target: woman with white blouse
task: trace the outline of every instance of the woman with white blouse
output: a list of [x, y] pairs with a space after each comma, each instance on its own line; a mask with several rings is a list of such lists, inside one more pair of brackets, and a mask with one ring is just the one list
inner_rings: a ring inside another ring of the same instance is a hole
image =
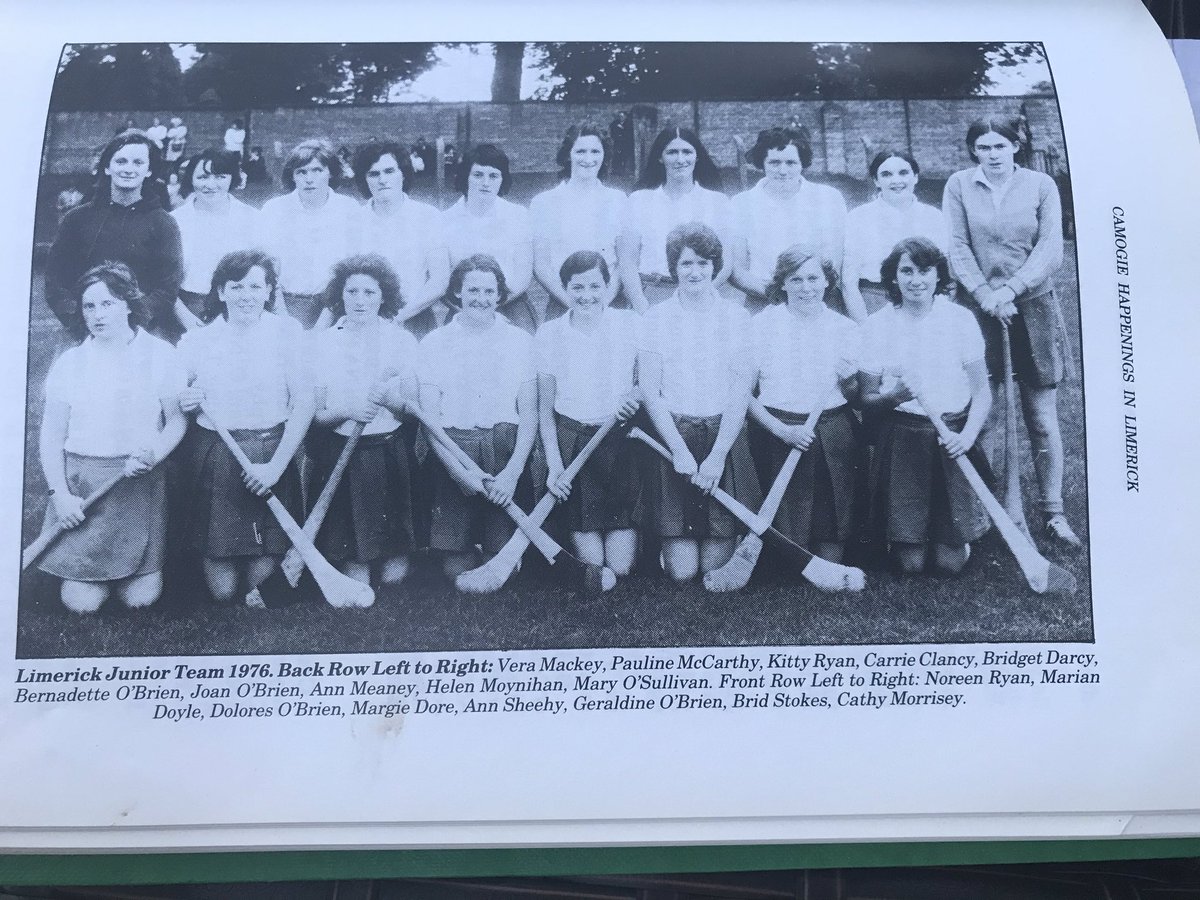
[[[534, 198], [529, 209], [533, 225], [535, 273], [538, 282], [550, 296], [544, 318], [557, 318], [571, 305], [559, 276], [561, 265], [570, 254], [580, 250], [591, 250], [601, 254], [612, 272], [617, 273], [616, 244], [623, 225], [627, 199], [624, 193], [602, 183], [610, 157], [606, 133], [596, 123], [570, 126], [558, 150], [556, 160], [560, 167], [560, 184]], [[620, 286], [620, 278], [614, 275], [608, 291], [615, 297]]]

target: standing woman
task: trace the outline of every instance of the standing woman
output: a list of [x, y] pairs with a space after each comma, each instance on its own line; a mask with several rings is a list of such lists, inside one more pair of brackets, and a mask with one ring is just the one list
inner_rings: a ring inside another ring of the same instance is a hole
[[846, 207], [842, 194], [833, 187], [813, 183], [804, 177], [804, 171], [811, 166], [813, 154], [807, 130], [790, 128], [770, 128], [760, 132], [755, 144], [747, 153], [748, 160], [766, 174], [758, 183], [732, 199], [735, 240], [733, 251], [733, 283], [747, 294], [747, 307], [755, 311], [766, 305], [765, 292], [773, 276], [776, 262], [782, 251], [799, 243], [834, 265], [835, 270], [840, 271], [844, 246]]
[[847, 314], [859, 323], [889, 303], [887, 293], [880, 280], [880, 265], [898, 241], [908, 237], [925, 237], [945, 252], [948, 246], [946, 222], [940, 209], [917, 200], [914, 191], [919, 179], [920, 166], [911, 154], [896, 150], [882, 150], [870, 161], [868, 171], [878, 190], [873, 199], [849, 212], [846, 224], [845, 253], [842, 272], [842, 290]]
[[183, 275], [179, 229], [160, 199], [159, 192], [150, 189], [152, 171], [158, 167], [159, 150], [145, 132], [124, 131], [108, 143], [100, 154], [95, 192], [90, 200], [67, 213], [47, 257], [45, 279], [47, 304], [74, 338], [81, 339], [87, 335], [79, 311], [79, 295], [73, 290], [81, 275], [104, 261], [121, 261], [131, 270], [142, 293], [147, 315], [146, 327], [153, 332], [174, 340], [181, 332], [173, 310]]
[[967, 131], [966, 146], [977, 167], [952, 174], [945, 187], [943, 206], [950, 233], [950, 264], [953, 273], [975, 302], [987, 344], [989, 370], [996, 379], [1004, 372], [1002, 323], [1007, 324], [1011, 342], [1013, 373], [1021, 385], [1022, 409], [1032, 448], [1040, 495], [1039, 504], [1048, 537], [1073, 550], [1082, 544], [1065, 517], [1062, 495], [1064, 456], [1057, 406], [1057, 385], [1065, 375], [1069, 354], [1066, 331], [1053, 282], [1063, 256], [1061, 201], [1054, 181], [1047, 175], [1017, 166], [1013, 160], [1020, 149], [1019, 131], [1009, 122], [989, 119], [972, 122]]
[[399, 297], [406, 319], [423, 312], [440, 298], [446, 290], [450, 268], [439, 214], [436, 208], [408, 197], [415, 178], [408, 150], [398, 143], [387, 141], [368, 144], [357, 151], [353, 161], [354, 179], [361, 195], [368, 200], [358, 214], [359, 231], [355, 241], [360, 252], [379, 254], [387, 260], [399, 281]]
[[[638, 183], [638, 188], [628, 199], [625, 218], [617, 249], [623, 292], [632, 309], [641, 312], [674, 294], [675, 285], [667, 272], [665, 250], [667, 234], [676, 226], [689, 222], [700, 222], [715, 230], [725, 246], [730, 246], [732, 219], [730, 201], [722, 191], [719, 171], [697, 135], [689, 129], [667, 128], [660, 132], [651, 146], [646, 167]], [[713, 281], [719, 288], [726, 283], [733, 268], [727, 259]]]
[[659, 464], [655, 517], [662, 543], [665, 572], [675, 581], [685, 581], [722, 566], [732, 556], [739, 527], [736, 518], [705, 495], [718, 486], [751, 508], [758, 508], [762, 498], [743, 427], [755, 373], [748, 316], [744, 309], [719, 295], [712, 281], [722, 266], [722, 247], [716, 232], [703, 224], [687, 224], [671, 230], [665, 250], [670, 274], [679, 284], [675, 295], [644, 314], [637, 361], [640, 390], [653, 425], [673, 456], [672, 462]]
[[510, 162], [506, 154], [495, 144], [480, 144], [466, 153], [455, 177], [455, 185], [463, 196], [441, 215], [452, 266], [473, 255], [486, 254], [495, 259], [503, 269], [510, 299], [498, 310], [511, 322], [532, 335], [536, 329], [536, 315], [527, 293], [533, 274], [533, 240], [528, 210], [503, 198], [511, 186]]
[[477, 546], [489, 555], [497, 552], [513, 533], [514, 525], [501, 508], [516, 497], [523, 505], [532, 491], [525, 469], [537, 431], [537, 387], [532, 337], [495, 313], [508, 296], [503, 270], [493, 258], [479, 254], [459, 262], [451, 273], [449, 291], [457, 298], [461, 312], [421, 341], [418, 370], [421, 406], [474, 461], [487, 480], [462, 479], [455, 459], [435, 440], [430, 445], [443, 465], [434, 468], [430, 548], [441, 553], [444, 571], [451, 580], [478, 563]]
[[[209, 325], [189, 332], [179, 344], [191, 386], [179, 393], [179, 404], [185, 413], [196, 412], [196, 428], [190, 429], [185, 444], [184, 464], [191, 481], [192, 508], [186, 530], [189, 546], [202, 558], [206, 582], [214, 598], [224, 605], [258, 585], [269, 574], [290, 545], [263, 498], [273, 491], [294, 516], [299, 514], [300, 482], [293, 460], [311, 420], [314, 406], [313, 389], [302, 360], [303, 331], [295, 320], [272, 312], [279, 283], [273, 259], [260, 250], [242, 250], [225, 255], [217, 264], [212, 279], [212, 299], [223, 311]], [[231, 434], [253, 464], [245, 473], [219, 437], [209, 411]]]
[[567, 523], [577, 555], [587, 563], [610, 568], [619, 578], [631, 572], [637, 549], [637, 526], [640, 522], [641, 492], [640, 465], [634, 444], [621, 432], [611, 431], [595, 450], [573, 485], [562, 480], [563, 472], [606, 420], [614, 416], [626, 421], [641, 405], [634, 385], [639, 317], [631, 311], [608, 309], [610, 272], [604, 258], [594, 251], [576, 251], [563, 263], [560, 279], [572, 303], [569, 314], [544, 324], [535, 337], [538, 378], [539, 426], [548, 468], [547, 488], [565, 505]]
[[586, 123], [569, 127], [555, 157], [560, 169], [560, 184], [534, 198], [530, 210], [533, 225], [535, 272], [538, 281], [550, 296], [544, 318], [556, 318], [568, 308], [570, 303], [559, 277], [561, 265], [570, 254], [579, 250], [591, 250], [602, 254], [614, 277], [608, 289], [615, 297], [618, 289], [616, 245], [622, 226], [627, 198], [622, 192], [603, 184], [609, 160], [609, 150], [604, 132], [597, 124]]
[[357, 422], [365, 426], [315, 542], [320, 551], [346, 574], [362, 582], [398, 583], [405, 577], [414, 540], [408, 454], [396, 416], [380, 403], [390, 382], [402, 402], [417, 400], [415, 365], [417, 340], [392, 320], [400, 307], [400, 288], [395, 272], [382, 256], [371, 254], [347, 258], [336, 265], [325, 295], [335, 324], [316, 335], [315, 422], [319, 425], [308, 440], [315, 468], [311, 496], [315, 497], [328, 478]]
[[353, 240], [360, 207], [351, 199], [335, 192], [342, 178], [342, 165], [329, 142], [323, 139], [309, 139], [297, 145], [285, 160], [281, 178], [287, 194], [267, 201], [262, 208], [262, 226], [266, 244], [280, 264], [279, 276], [286, 312], [307, 329], [315, 325], [323, 309], [323, 293], [334, 263], [353, 253]]
[[[850, 535], [857, 480], [856, 421], [849, 405], [856, 402], [860, 349], [859, 328], [854, 322], [830, 309], [825, 298], [836, 286], [836, 274], [831, 263], [812, 254], [807, 248], [793, 247], [781, 254], [766, 295], [775, 304], [752, 317], [751, 330], [758, 363], [758, 395], [750, 404], [750, 416], [773, 436], [766, 449], [766, 467], [774, 477], [793, 448], [804, 451], [775, 520], [777, 527], [801, 546], [813, 547], [816, 554], [833, 562], [842, 562], [846, 542]], [[815, 420], [807, 419], [812, 410], [818, 410]]]
[[[136, 280], [127, 265], [109, 262], [88, 270], [77, 284], [82, 322], [90, 336], [55, 360], [48, 377], [39, 446], [41, 465], [51, 494], [45, 524], [56, 522], [68, 529], [38, 563], [42, 570], [62, 579], [61, 595], [64, 605], [76, 612], [95, 612], [113, 591], [129, 608], [152, 605], [161, 593], [166, 521], [166, 484], [162, 462], [182, 438], [185, 424], [176, 399], [186, 380], [174, 348], [142, 330], [146, 314]], [[125, 477], [85, 513], [80, 501], [116, 474]]]
[[175, 310], [180, 327], [185, 331], [207, 324], [217, 312], [207, 304], [212, 275], [218, 261], [230, 251], [258, 246], [260, 211], [231, 196], [230, 189], [239, 183], [242, 176], [240, 157], [228, 151], [208, 148], [189, 160], [180, 170], [182, 204], [171, 213], [180, 231], [182, 243], [184, 275]]
[[[886, 542], [900, 571], [911, 574], [923, 571], [928, 563], [937, 571], [957, 575], [970, 557], [970, 544], [990, 528], [986, 512], [953, 459], [966, 453], [978, 469], [987, 465], [976, 443], [991, 406], [982, 335], [971, 312], [949, 300], [952, 283], [946, 258], [938, 247], [924, 238], [909, 238], [898, 243], [881, 265], [881, 276], [892, 303], [869, 318], [864, 328], [860, 384], [863, 407], [879, 411], [881, 420], [872, 470], [872, 515], [878, 540]], [[943, 446], [926, 413], [940, 415], [955, 435]]]

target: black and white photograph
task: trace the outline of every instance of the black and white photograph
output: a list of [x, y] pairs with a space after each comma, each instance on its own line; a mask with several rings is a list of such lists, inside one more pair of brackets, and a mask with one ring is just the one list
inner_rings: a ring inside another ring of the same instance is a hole
[[1048, 56], [1041, 43], [524, 43], [485, 44], [68, 44], [61, 55], [47, 119], [32, 254], [21, 580], [16, 649], [19, 659], [453, 650], [1090, 642], [1093, 638], [1079, 284], [1068, 148]]

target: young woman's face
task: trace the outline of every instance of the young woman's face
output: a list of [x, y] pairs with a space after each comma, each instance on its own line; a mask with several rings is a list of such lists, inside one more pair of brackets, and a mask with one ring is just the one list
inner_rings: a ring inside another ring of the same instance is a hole
[[677, 276], [681, 293], [697, 293], [704, 290], [711, 283], [714, 276], [714, 268], [712, 260], [702, 257], [689, 247], [685, 247], [680, 254], [676, 267]]
[[764, 170], [767, 179], [779, 186], [798, 186], [802, 179], [803, 170], [798, 149], [794, 144], [789, 144], [781, 149], [768, 149], [764, 161]]
[[211, 199], [217, 196], [229, 193], [233, 176], [226, 174], [215, 174], [211, 168], [211, 162], [205, 161], [196, 166], [192, 175], [192, 189], [194, 193], [207, 199]]
[[263, 268], [259, 266], [253, 266], [241, 279], [228, 281], [218, 288], [218, 296], [226, 308], [229, 322], [237, 324], [252, 324], [260, 318], [270, 297], [270, 287]]
[[366, 173], [366, 179], [369, 191], [373, 198], [383, 196], [396, 197], [402, 193], [404, 184], [403, 172], [393, 154], [384, 154], [369, 167]]
[[823, 302], [828, 283], [822, 265], [815, 256], [807, 260], [784, 280], [783, 289], [789, 303], [804, 303]]
[[572, 176], [598, 178], [600, 169], [604, 161], [604, 150], [602, 140], [596, 135], [584, 135], [577, 138], [572, 147], [570, 156], [571, 160]]
[[382, 291], [379, 284], [374, 277], [365, 273], [355, 273], [347, 278], [343, 288], [342, 297], [347, 319], [354, 322], [361, 323], [372, 321], [377, 317], [383, 300]]
[[677, 136], [667, 144], [662, 153], [661, 160], [668, 178], [692, 179], [697, 155], [695, 148], [688, 142]]
[[119, 147], [104, 170], [115, 188], [126, 190], [139, 190], [150, 173], [150, 164], [149, 149], [145, 144], [134, 143]]
[[467, 179], [468, 193], [468, 198], [498, 197], [503, 183], [503, 174], [500, 169], [490, 166], [476, 164], [472, 165]]
[[599, 267], [589, 271], [572, 275], [565, 286], [573, 311], [585, 314], [600, 312], [604, 307], [608, 292], [608, 285]]
[[1006, 174], [1014, 168], [1014, 158], [1019, 146], [996, 132], [988, 132], [975, 139], [974, 149], [977, 160], [987, 174]]
[[293, 172], [293, 176], [297, 191], [303, 194], [316, 197], [321, 195], [328, 190], [331, 177], [330, 171], [319, 159], [315, 158], [309, 162], [296, 168]]
[[893, 198], [901, 198], [912, 195], [918, 179], [910, 163], [899, 157], [890, 157], [882, 163], [877, 172], [875, 179], [875, 183], [883, 196]]
[[476, 270], [466, 273], [463, 279], [462, 287], [457, 296], [460, 302], [462, 310], [460, 314], [465, 317], [465, 321], [470, 324], [490, 324], [494, 318], [495, 311], [500, 299], [496, 276], [492, 272]]
[[106, 284], [98, 282], [89, 286], [83, 293], [81, 299], [81, 308], [86, 327], [92, 336], [101, 339], [128, 327], [129, 308], [125, 301], [113, 295]]
[[922, 268], [913, 261], [908, 253], [904, 253], [900, 259], [897, 268], [897, 283], [904, 303], [927, 303], [933, 298], [938, 282], [938, 272], [936, 266]]

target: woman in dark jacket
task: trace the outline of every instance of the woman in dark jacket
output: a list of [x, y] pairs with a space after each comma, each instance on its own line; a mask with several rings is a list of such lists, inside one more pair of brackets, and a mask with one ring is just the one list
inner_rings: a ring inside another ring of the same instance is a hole
[[68, 212], [50, 250], [45, 273], [46, 303], [76, 340], [86, 336], [77, 332], [81, 320], [72, 288], [83, 273], [103, 261], [118, 261], [127, 264], [145, 295], [150, 331], [174, 341], [181, 333], [173, 311], [182, 278], [182, 257], [179, 230], [156, 191], [151, 189], [152, 172], [159, 163], [159, 149], [143, 131], [125, 130], [106, 145], [99, 158], [96, 189], [91, 200]]

